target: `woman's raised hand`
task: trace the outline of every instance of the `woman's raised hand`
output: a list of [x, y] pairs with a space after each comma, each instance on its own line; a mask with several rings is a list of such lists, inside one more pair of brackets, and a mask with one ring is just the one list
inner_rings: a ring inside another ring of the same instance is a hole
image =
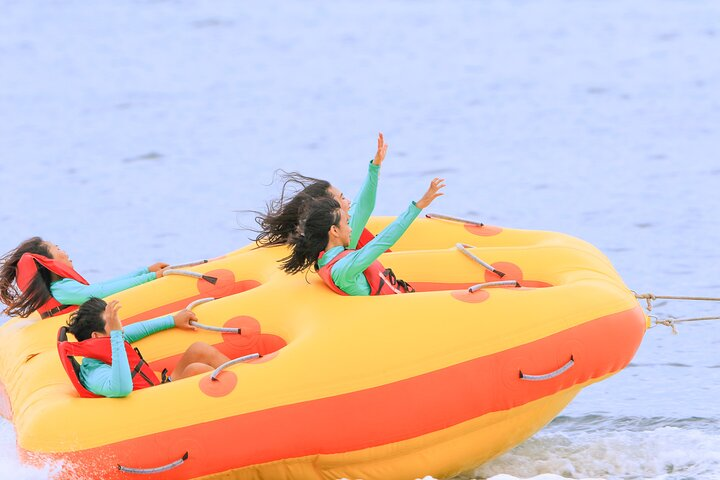
[[373, 161], [373, 165], [380, 166], [384, 160], [388, 146], [384, 142], [384, 138], [382, 133], [380, 131], [378, 138], [378, 145], [377, 152]]
[[111, 331], [116, 330], [122, 330], [122, 325], [119, 319], [118, 315], [118, 311], [121, 307], [119, 301], [113, 300], [106, 305], [103, 315], [103, 319], [105, 320], [106, 324], [106, 328]]
[[423, 209], [430, 205], [432, 201], [444, 194], [439, 190], [445, 187], [444, 179], [439, 178], [435, 178], [431, 181], [430, 186], [426, 192], [421, 199], [416, 202], [416, 206], [421, 209]]

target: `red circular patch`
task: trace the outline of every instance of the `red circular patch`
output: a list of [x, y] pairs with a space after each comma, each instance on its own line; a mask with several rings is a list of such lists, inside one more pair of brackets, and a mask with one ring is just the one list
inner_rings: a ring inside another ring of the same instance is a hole
[[505, 274], [505, 275], [501, 277], [495, 273], [485, 269], [485, 281], [488, 282], [515, 280], [519, 282], [523, 280], [523, 272], [517, 265], [509, 262], [497, 262], [490, 265], [495, 269]]
[[222, 336], [224, 342], [236, 347], [246, 347], [257, 341], [257, 337], [261, 331], [260, 323], [254, 318], [249, 316], [239, 316], [229, 320], [222, 326], [230, 328], [241, 328], [241, 334], [233, 333], [223, 333]]
[[470, 303], [480, 303], [484, 301], [489, 297], [489, 293], [483, 290], [479, 290], [473, 293], [472, 293], [467, 290], [462, 290], [460, 291], [454, 291], [451, 293], [452, 297], [463, 302]]
[[237, 384], [237, 377], [235, 373], [231, 371], [221, 371], [217, 376], [215, 381], [211, 380], [211, 375], [206, 375], [200, 380], [199, 385], [200, 390], [205, 394], [212, 397], [222, 397], [227, 395], [232, 392]]
[[223, 269], [219, 269], [204, 273], [205, 276], [218, 278], [215, 284], [214, 284], [204, 279], [197, 279], [197, 289], [203, 296], [218, 298], [231, 294], [235, 279], [233, 272], [231, 270]]
[[475, 235], [482, 236], [492, 236], [497, 235], [502, 232], [503, 229], [500, 227], [488, 225], [478, 226], [480, 225], [465, 224], [464, 226], [466, 230]]

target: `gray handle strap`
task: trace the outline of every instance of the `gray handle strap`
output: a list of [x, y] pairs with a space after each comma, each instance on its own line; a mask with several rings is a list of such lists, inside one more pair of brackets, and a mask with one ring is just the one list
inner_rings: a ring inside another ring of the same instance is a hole
[[179, 269], [191, 267], [203, 264], [208, 263], [208, 259], [202, 259], [204, 260], [200, 260], [187, 263], [169, 266], [168, 269]]
[[209, 325], [202, 324], [195, 321], [190, 321], [189, 323], [197, 328], [204, 330], [225, 333], [232, 333], [241, 334], [241, 328], [224, 327], [220, 327]]
[[127, 467], [120, 465], [117, 466], [119, 470], [125, 473], [138, 474], [152, 474], [164, 472], [170, 470], [179, 466], [183, 464], [189, 457], [189, 452], [185, 452], [185, 454], [181, 458], [166, 465], [158, 467], [152, 468], [143, 469], [137, 468]]
[[486, 287], [503, 286], [514, 286], [517, 288], [521, 286], [518, 281], [513, 280], [503, 281], [489, 282], [477, 284], [468, 288], [469, 293], [473, 293], [481, 289]]
[[163, 276], [167, 276], [172, 275], [192, 277], [198, 279], [202, 279], [216, 285], [218, 279], [215, 277], [205, 275], [200, 273], [187, 270], [175, 269], [168, 269], [163, 272]]
[[190, 311], [195, 307], [201, 304], [202, 304], [215, 300], [215, 298], [213, 297], [204, 297], [206, 298], [201, 298], [194, 301], [189, 304], [188, 305], [185, 309]]
[[484, 224], [480, 222], [455, 217], [431, 213], [424, 215], [430, 219], [436, 219], [462, 223], [468, 224], [480, 227], [484, 227]]
[[[241, 334], [241, 328], [220, 327], [202, 324], [193, 320], [188, 323], [196, 327], [204, 330], [225, 333], [234, 333]], [[195, 306], [215, 300], [215, 298], [211, 297], [206, 297], [194, 301], [189, 304], [186, 308], [186, 310], [191, 311]]]
[[502, 278], [506, 274], [496, 269], [476, 256], [467, 249], [467, 247], [471, 247], [473, 246], [463, 244], [461, 243], [457, 243], [456, 246], [457, 249], [464, 254], [469, 258], [478, 263], [488, 270], [496, 274]]
[[574, 365], [574, 359], [572, 355], [570, 360], [564, 365], [558, 369], [552, 372], [546, 374], [538, 375], [534, 375], [524, 374], [520, 369], [519, 374], [519, 378], [523, 380], [532, 381], [541, 381], [550, 379], [560, 375], [566, 371]]
[[230, 366], [246, 361], [261, 357], [259, 353], [251, 354], [236, 358], [224, 363], [218, 367], [214, 370], [211, 376], [211, 381], [216, 381], [219, 374], [222, 370]]

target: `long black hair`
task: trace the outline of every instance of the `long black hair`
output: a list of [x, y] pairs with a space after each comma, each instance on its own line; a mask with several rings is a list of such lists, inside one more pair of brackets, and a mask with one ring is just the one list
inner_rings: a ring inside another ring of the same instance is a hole
[[317, 261], [320, 254], [328, 244], [330, 228], [334, 225], [339, 226], [341, 218], [341, 206], [334, 198], [304, 198], [298, 227], [289, 237], [287, 242], [292, 249], [292, 254], [280, 260], [282, 264], [281, 269], [287, 273], [294, 274], [305, 270], [314, 265], [316, 270], [318, 268]]
[[255, 220], [259, 228], [254, 230], [257, 234], [254, 240], [258, 247], [272, 247], [286, 244], [289, 238], [298, 228], [300, 213], [304, 203], [309, 199], [318, 198], [332, 198], [332, 194], [328, 190], [331, 185], [328, 181], [305, 176], [295, 172], [286, 172], [280, 169], [276, 173], [283, 183], [280, 198], [267, 203], [265, 212], [255, 212]]
[[52, 296], [50, 290], [50, 286], [52, 279], [52, 273], [43, 266], [38, 264], [38, 272], [24, 291], [20, 291], [17, 285], [17, 264], [24, 253], [38, 254], [52, 259], [47, 243], [41, 237], [33, 237], [24, 241], [17, 247], [0, 258], [0, 300], [7, 306], [3, 311], [5, 315], [26, 317], [49, 300]]
[[74, 335], [79, 342], [91, 338], [93, 332], [105, 332], [106, 324], [105, 320], [103, 316], [107, 304], [104, 300], [92, 297], [81, 305], [77, 311], [71, 313], [67, 323], [68, 327], [68, 331]]

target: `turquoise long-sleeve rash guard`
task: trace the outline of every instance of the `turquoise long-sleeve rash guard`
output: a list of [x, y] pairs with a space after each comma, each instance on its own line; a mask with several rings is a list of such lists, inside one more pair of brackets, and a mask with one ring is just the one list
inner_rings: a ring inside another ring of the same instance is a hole
[[[335, 284], [348, 295], [359, 296], [369, 296], [372, 290], [363, 273], [370, 265], [374, 261], [400, 238], [422, 210], [412, 202], [408, 207], [406, 211], [384, 229], [372, 240], [363, 247], [348, 254], [331, 267], [331, 276]], [[325, 252], [318, 262], [319, 267], [323, 266], [346, 249], [341, 246], [337, 246]], [[354, 225], [352, 235], [356, 230]]]
[[352, 229], [350, 240], [349, 248], [356, 248], [361, 234], [373, 212], [375, 206], [380, 166], [375, 165], [371, 162], [369, 166], [367, 176], [358, 194], [352, 202], [348, 212], [350, 219], [350, 226]]
[[110, 332], [112, 355], [112, 366], [96, 359], [84, 358], [81, 365], [79, 378], [84, 387], [97, 395], [114, 398], [127, 396], [133, 391], [133, 385], [131, 371], [124, 345], [125, 340], [131, 343], [163, 330], [174, 328], [174, 321], [172, 316], [168, 315], [140, 322], [124, 327], [123, 331], [115, 330]]
[[56, 281], [51, 284], [50, 289], [52, 296], [59, 302], [64, 305], [81, 305], [92, 297], [103, 298], [127, 289], [150, 281], [156, 279], [156, 272], [151, 272], [146, 268], [142, 268], [125, 275], [107, 281], [94, 283], [90, 285], [85, 285], [75, 280], [67, 278]]

